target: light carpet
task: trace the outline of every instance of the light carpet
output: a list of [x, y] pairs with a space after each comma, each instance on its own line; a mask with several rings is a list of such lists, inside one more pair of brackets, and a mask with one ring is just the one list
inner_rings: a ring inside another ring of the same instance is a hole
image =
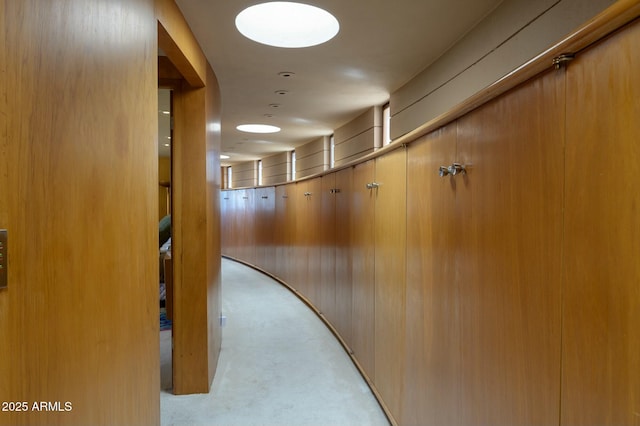
[[[165, 426], [208, 425], [241, 426], [258, 425], [298, 426], [359, 425], [389, 425], [388, 421], [367, 385], [340, 344], [317, 316], [285, 287], [263, 274], [236, 262], [223, 259], [222, 264], [223, 315], [227, 316], [218, 368], [209, 394], [175, 396], [166, 390], [161, 391], [161, 424]], [[162, 388], [170, 389], [170, 331], [161, 333]]]

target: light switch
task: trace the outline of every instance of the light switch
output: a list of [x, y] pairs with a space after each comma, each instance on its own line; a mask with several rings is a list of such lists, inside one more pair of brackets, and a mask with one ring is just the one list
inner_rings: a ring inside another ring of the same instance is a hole
[[8, 245], [7, 238], [8, 238], [6, 229], [0, 229], [0, 289], [5, 288], [8, 286], [7, 279], [7, 251]]

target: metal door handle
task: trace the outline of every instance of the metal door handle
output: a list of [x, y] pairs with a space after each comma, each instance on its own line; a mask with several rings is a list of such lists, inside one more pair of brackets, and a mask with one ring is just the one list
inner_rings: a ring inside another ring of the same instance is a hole
[[440, 166], [439, 169], [439, 176], [442, 177], [449, 175], [456, 176], [454, 175], [461, 174], [465, 174], [466, 172], [466, 166], [459, 163], [453, 163], [452, 165], [448, 166]]
[[366, 186], [367, 189], [375, 189], [379, 188], [380, 184], [375, 182], [371, 182], [373, 183], [367, 183]]
[[465, 166], [459, 163], [453, 163], [450, 167], [450, 173], [455, 176], [455, 175], [460, 174], [464, 174], [466, 173], [466, 169]]

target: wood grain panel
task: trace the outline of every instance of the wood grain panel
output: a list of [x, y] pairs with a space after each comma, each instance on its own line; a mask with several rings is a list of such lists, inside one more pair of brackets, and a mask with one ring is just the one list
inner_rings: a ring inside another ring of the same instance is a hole
[[318, 237], [320, 252], [320, 272], [319, 279], [317, 283], [320, 287], [318, 290], [318, 308], [329, 321], [335, 326], [336, 324], [336, 194], [332, 192], [336, 186], [336, 178], [334, 173], [322, 176], [321, 181], [320, 205], [319, 220], [319, 230]]
[[276, 235], [277, 239], [276, 260], [277, 262], [276, 275], [293, 286], [294, 276], [295, 259], [294, 255], [296, 235], [296, 210], [295, 185], [281, 185], [276, 187]]
[[309, 222], [307, 217], [309, 200], [304, 194], [308, 189], [308, 181], [302, 181], [291, 184], [292, 196], [295, 201], [295, 209], [293, 213], [293, 226], [295, 230], [292, 247], [293, 251], [290, 265], [291, 267], [291, 278], [288, 283], [307, 298], [309, 295], [308, 280], [308, 263], [307, 242], [309, 238], [309, 231], [308, 226]]
[[173, 205], [172, 214], [172, 252], [174, 275], [174, 317], [172, 331], [174, 344], [173, 357], [173, 393], [180, 394], [209, 392], [208, 376], [207, 323], [207, 244], [205, 228], [208, 221], [206, 195], [206, 139], [203, 131], [206, 127], [205, 103], [206, 93], [205, 88], [192, 90], [185, 84], [181, 90], [174, 90], [175, 126], [172, 150], [173, 179], [172, 192]]
[[[24, 1], [1, 2], [0, 71], [0, 226], [9, 230], [9, 288], [0, 291], [0, 401], [28, 401], [29, 412], [0, 412], [0, 425], [63, 425], [159, 424], [158, 284], [157, 183], [157, 124], [156, 25], [153, 0], [134, 0], [114, 6], [101, 1]], [[61, 410], [70, 401], [71, 411], [31, 411], [34, 401], [60, 402]]]
[[196, 88], [205, 86], [207, 71], [207, 61], [200, 48], [198, 43], [190, 29], [176, 3], [172, 0], [155, 0], [156, 7], [157, 29], [159, 43], [166, 55], [190, 86]]
[[335, 194], [335, 226], [336, 230], [335, 237], [335, 312], [336, 318], [335, 327], [350, 347], [353, 341], [352, 332], [352, 294], [353, 290], [352, 279], [351, 230], [351, 221], [350, 200], [352, 196], [352, 186], [353, 168], [346, 168], [335, 173], [335, 187], [340, 191]]
[[640, 24], [636, 23], [578, 56], [567, 69], [567, 137], [564, 272], [564, 293], [562, 405], [562, 424], [640, 425], [640, 265], [639, 260], [640, 222], [638, 216], [640, 172], [640, 79]]
[[401, 415], [403, 399], [404, 361], [406, 249], [406, 150], [401, 148], [375, 160], [375, 180], [380, 185], [378, 189], [371, 190], [375, 193], [375, 344], [375, 369], [374, 382], [386, 404], [394, 415], [399, 424], [403, 424]]
[[[321, 294], [321, 289], [323, 284], [321, 280], [321, 254], [322, 234], [321, 202], [322, 182], [321, 178], [315, 178], [304, 182], [306, 183], [300, 188], [303, 192], [299, 199], [306, 207], [302, 210], [298, 210], [299, 216], [304, 216], [303, 224], [303, 229], [299, 229], [301, 240], [299, 240], [305, 252], [306, 268], [301, 268], [300, 282], [303, 294], [317, 307], [319, 306]], [[304, 192], [311, 193], [307, 196], [303, 196]]]
[[255, 229], [255, 260], [255, 265], [268, 271], [273, 271], [275, 256], [273, 243], [274, 239], [275, 205], [275, 187], [264, 187], [260, 188], [256, 188]]
[[373, 182], [375, 170], [375, 161], [369, 161], [353, 167], [353, 173], [352, 190], [349, 194], [352, 264], [352, 319], [353, 323], [351, 347], [362, 368], [372, 380], [374, 376], [375, 358], [374, 354], [375, 326], [375, 194], [366, 188], [367, 183]]
[[461, 325], [459, 295], [459, 284], [456, 280], [455, 257], [458, 250], [455, 217], [455, 189], [457, 181], [452, 177], [440, 177], [438, 171], [440, 166], [449, 165], [456, 161], [456, 123], [429, 134], [409, 146], [407, 157], [407, 244], [406, 309], [406, 362], [404, 370], [404, 401], [402, 419], [406, 425], [450, 425], [461, 424], [459, 400], [461, 395]]
[[462, 424], [487, 425], [528, 425], [557, 424], [559, 416], [560, 386], [561, 244], [562, 230], [563, 172], [564, 78], [562, 72], [550, 71], [463, 117], [458, 123], [458, 161], [469, 166], [468, 174], [456, 177], [456, 202], [455, 217], [459, 250], [456, 256], [456, 279], [459, 283], [460, 307], [462, 318], [462, 395], [460, 402]]

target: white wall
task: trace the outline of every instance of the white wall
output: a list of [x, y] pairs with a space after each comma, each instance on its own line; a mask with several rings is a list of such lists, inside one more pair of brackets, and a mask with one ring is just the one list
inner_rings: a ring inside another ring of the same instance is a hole
[[396, 92], [391, 95], [391, 138], [396, 138], [411, 131], [452, 108], [552, 46], [582, 24], [615, 2], [611, 0], [506, 0], [446, 53]]

